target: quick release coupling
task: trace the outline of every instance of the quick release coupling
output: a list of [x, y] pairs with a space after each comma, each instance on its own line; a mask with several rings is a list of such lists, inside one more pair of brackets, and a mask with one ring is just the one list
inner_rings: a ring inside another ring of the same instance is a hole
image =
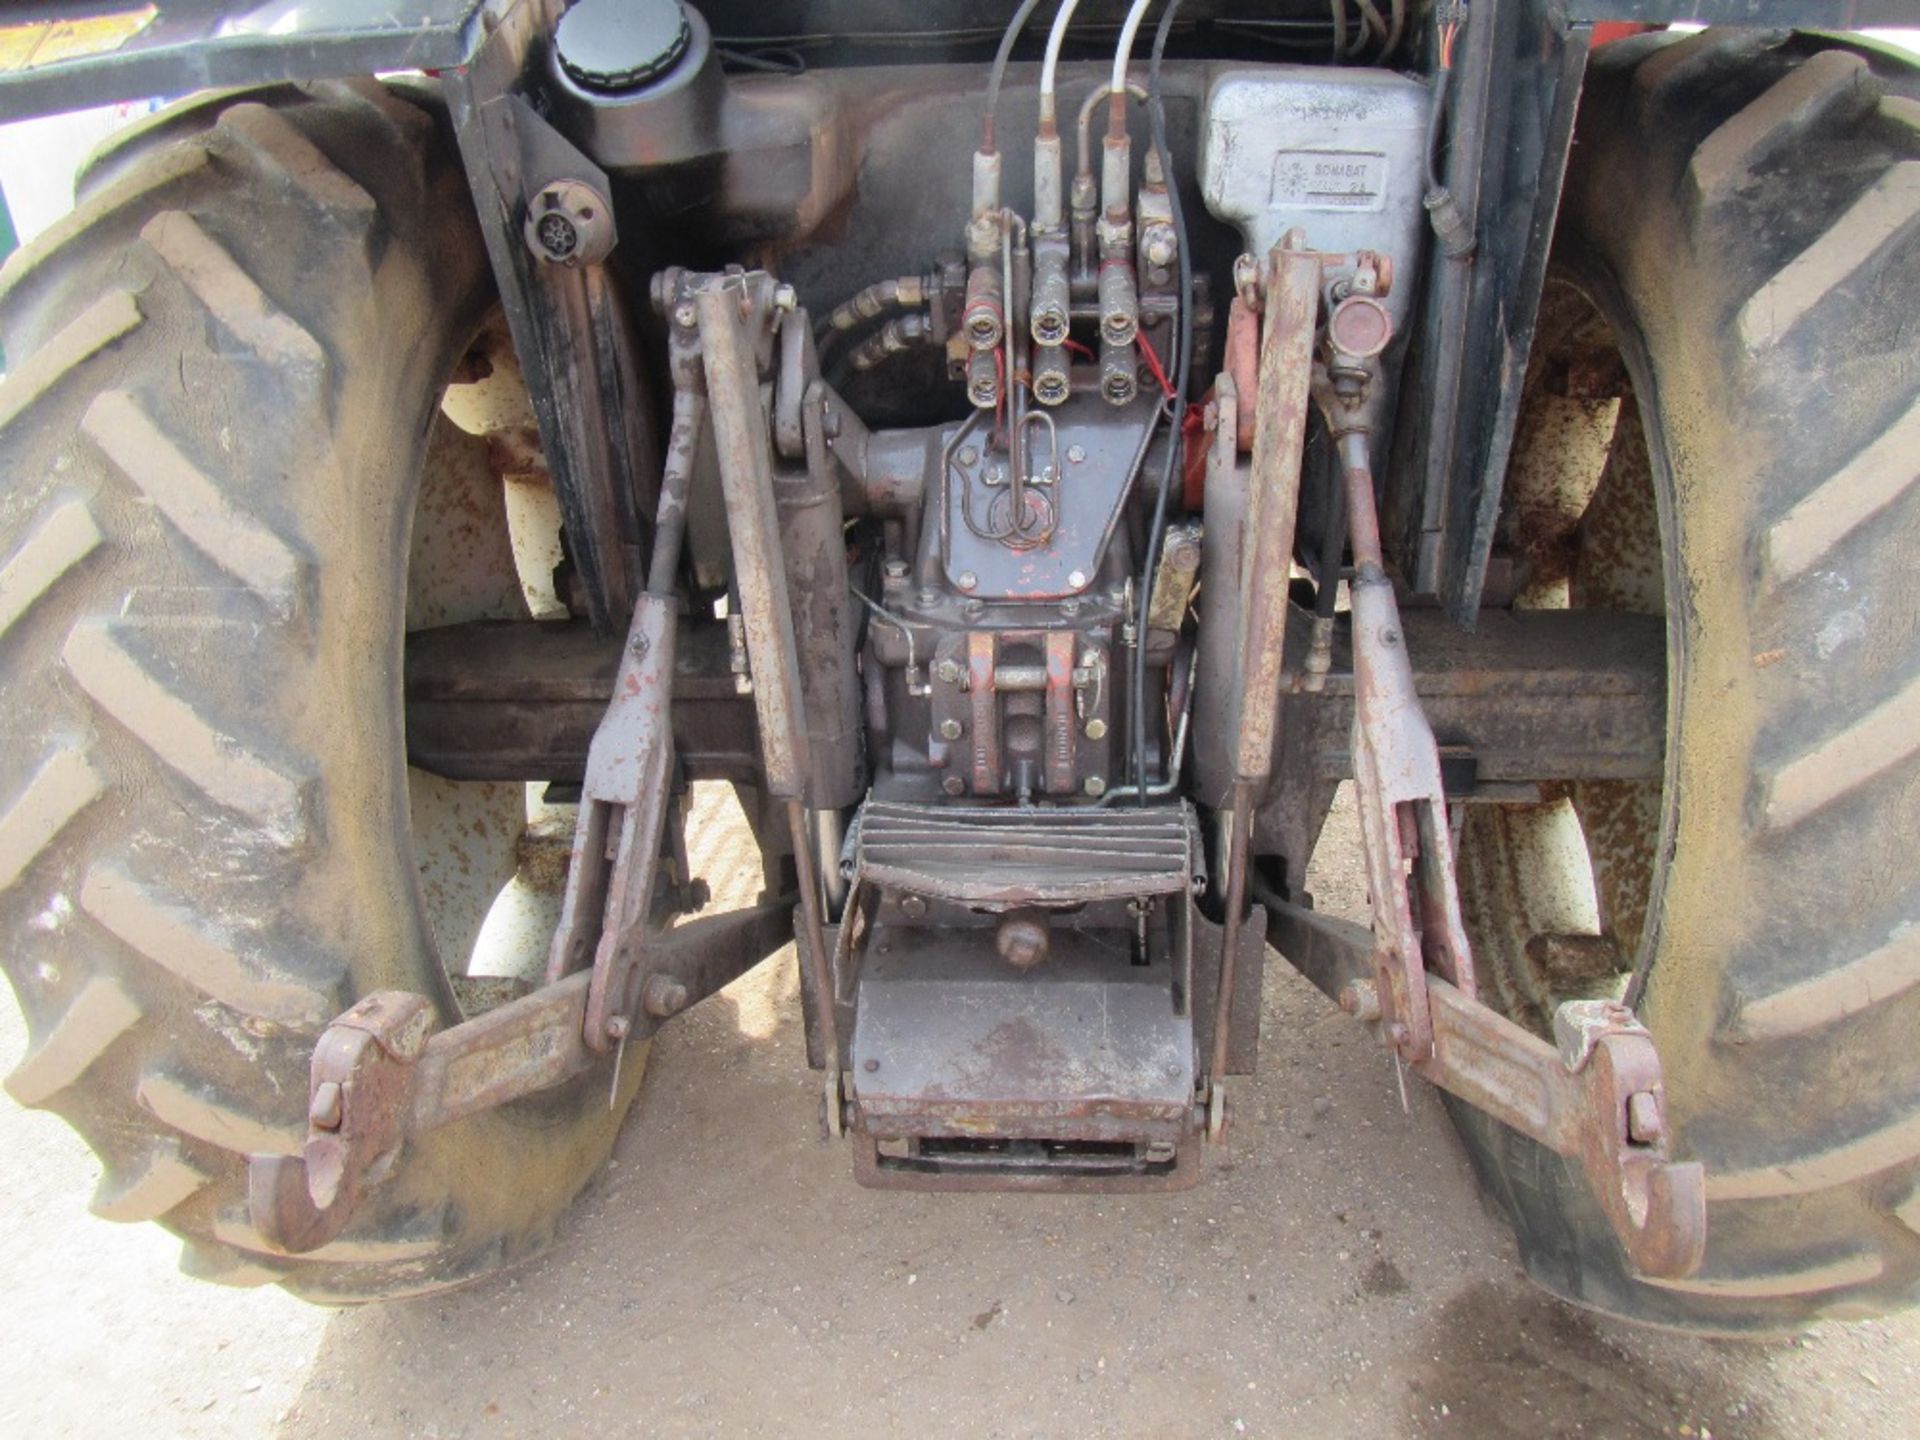
[[991, 261], [973, 264], [968, 275], [962, 325], [967, 344], [976, 352], [989, 352], [999, 346], [1005, 334], [1005, 325], [1002, 282], [999, 266]]
[[1126, 258], [1111, 258], [1102, 261], [1097, 281], [1102, 345], [1120, 348], [1132, 347], [1138, 331], [1138, 300], [1133, 267]]
[[1061, 346], [1068, 338], [1071, 317], [1070, 312], [1069, 247], [1064, 233], [1036, 238], [1034, 246], [1034, 274], [1030, 319], [1030, 330], [1035, 345], [1043, 347]]

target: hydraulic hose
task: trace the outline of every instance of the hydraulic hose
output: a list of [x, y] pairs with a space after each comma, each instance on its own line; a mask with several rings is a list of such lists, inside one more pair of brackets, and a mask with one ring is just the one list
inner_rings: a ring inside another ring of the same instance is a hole
[[991, 154], [995, 148], [995, 128], [998, 103], [1005, 72], [1012, 50], [1039, 0], [1023, 0], [1004, 32], [992, 65], [982, 121], [982, 150]]
[[1146, 645], [1151, 596], [1173, 475], [1181, 460], [1193, 344], [1191, 313], [1193, 290], [1192, 262], [1179, 187], [1173, 181], [1174, 174], [1166, 132], [1160, 77], [1166, 42], [1183, 0], [1169, 0], [1157, 28], [1150, 61], [1148, 111], [1153, 148], [1168, 183], [1168, 195], [1178, 254], [1179, 288], [1175, 319], [1176, 347], [1172, 426], [1136, 592], [1136, 640], [1130, 675], [1130, 705], [1134, 782], [1140, 791], [1137, 804], [1147, 804], [1146, 745]]

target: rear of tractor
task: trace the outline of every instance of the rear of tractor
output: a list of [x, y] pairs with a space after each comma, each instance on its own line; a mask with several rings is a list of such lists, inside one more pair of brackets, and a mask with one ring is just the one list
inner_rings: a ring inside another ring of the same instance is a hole
[[[1201, 1179], [1254, 1069], [1265, 967], [1291, 963], [1450, 1103], [1536, 1279], [1574, 1301], [1661, 1324], [1759, 1331], [1908, 1304], [1920, 1279], [1916, 738], [1916, 289], [1920, 287], [1920, 79], [1867, 40], [1754, 28], [1658, 33], [1667, 20], [1864, 24], [1873, 5], [1701, 0], [842, 6], [607, 0], [427, 0], [402, 24], [385, 7], [162, 4], [84, 19], [13, 6], [0, 35], [6, 113], [195, 90], [91, 159], [73, 212], [2, 274], [0, 903], [32, 1043], [9, 1091], [69, 1117], [102, 1156], [97, 1212], [177, 1230], [194, 1273], [344, 1302], [456, 1284], [535, 1251], [609, 1151], [659, 1026], [792, 942], [822, 1117], [862, 1184], [899, 1189], [1177, 1190]], [[1343, 782], [1361, 817], [1371, 926], [1319, 913], [1306, 865]], [[688, 798], [699, 784], [733, 786], [759, 857], [752, 879], [689, 873]]]

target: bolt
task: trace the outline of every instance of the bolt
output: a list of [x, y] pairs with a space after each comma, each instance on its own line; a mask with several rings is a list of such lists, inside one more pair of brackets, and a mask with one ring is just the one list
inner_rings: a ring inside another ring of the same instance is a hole
[[1084, 588], [1087, 582], [1087, 578], [1084, 572], [1076, 569], [1068, 574], [1067, 581], [1069, 587], [1076, 590]]
[[1106, 789], [1106, 783], [1103, 777], [1095, 775], [1087, 778], [1084, 783], [1084, 789], [1086, 794], [1093, 797], [1098, 797], [1104, 794]]
[[960, 450], [957, 457], [961, 465], [970, 467], [978, 462], [979, 456], [979, 451], [976, 446], [968, 445]]
[[934, 667], [935, 678], [943, 683], [952, 684], [958, 683], [962, 677], [962, 670], [959, 664], [951, 658], [941, 658]]
[[693, 329], [697, 321], [697, 309], [690, 301], [683, 301], [674, 307], [672, 318], [674, 323], [684, 329]]
[[976, 574], [971, 571], [964, 571], [957, 577], [956, 582], [959, 588], [964, 591], [972, 591], [978, 583]]
[[786, 313], [794, 309], [797, 303], [797, 293], [791, 284], [782, 283], [775, 288], [772, 301], [774, 309], [780, 313]]
[[901, 582], [905, 580], [909, 571], [908, 563], [902, 559], [892, 559], [885, 562], [884, 571], [886, 580], [890, 582]]
[[333, 1131], [340, 1129], [343, 1112], [343, 1091], [339, 1082], [325, 1081], [315, 1087], [311, 1099], [308, 1117], [310, 1125], [320, 1130]]
[[642, 992], [642, 1007], [649, 1015], [663, 1019], [673, 1016], [686, 1007], [690, 998], [686, 985], [669, 974], [657, 973], [648, 977]]
[[922, 586], [917, 593], [917, 602], [923, 606], [931, 606], [937, 603], [940, 597], [936, 588], [929, 586]]
[[1338, 1002], [1343, 1011], [1364, 1022], [1372, 1022], [1380, 1017], [1380, 1009], [1377, 990], [1371, 982], [1357, 981], [1344, 987], [1339, 994]]
[[901, 914], [912, 921], [924, 919], [929, 910], [926, 900], [918, 895], [906, 895], [900, 902]]
[[1084, 447], [1078, 444], [1072, 444], [1067, 448], [1066, 458], [1069, 463], [1078, 464], [1084, 462], [1087, 453]]
[[1628, 1138], [1634, 1143], [1644, 1145], [1657, 1145], [1664, 1137], [1664, 1124], [1658, 1097], [1651, 1091], [1634, 1092], [1629, 1098], [1627, 1113]]
[[1157, 231], [1148, 237], [1144, 246], [1145, 257], [1149, 265], [1163, 268], [1174, 260], [1174, 247], [1171, 237]]
[[630, 1032], [630, 1023], [627, 1017], [619, 1014], [608, 1019], [606, 1023], [606, 1030], [608, 1037], [618, 1042], [624, 1040]]
[[964, 728], [957, 718], [949, 717], [941, 722], [939, 726], [939, 733], [942, 738], [951, 741], [958, 740], [961, 736]]
[[1050, 936], [1046, 912], [1035, 910], [1016, 910], [1005, 914], [996, 928], [995, 945], [1001, 958], [1019, 970], [1027, 970], [1045, 960], [1050, 950]]
[[876, 1058], [869, 1058], [863, 1064], [863, 1070], [868, 1073], [875, 1073], [880, 1067], [880, 1061]]
[[977, 599], [970, 599], [963, 605], [963, 614], [970, 619], [975, 619], [984, 614], [985, 603]]
[[957, 797], [963, 794], [966, 788], [964, 780], [956, 775], [949, 775], [943, 779], [942, 788], [947, 795]]
[[1084, 728], [1084, 734], [1089, 740], [1098, 741], [1104, 738], [1108, 732], [1108, 727], [1105, 721], [1097, 717], [1087, 721]]
[[1407, 1026], [1399, 1022], [1394, 1022], [1388, 1029], [1389, 1037], [1395, 1047], [1403, 1047], [1410, 1038], [1410, 1032]]

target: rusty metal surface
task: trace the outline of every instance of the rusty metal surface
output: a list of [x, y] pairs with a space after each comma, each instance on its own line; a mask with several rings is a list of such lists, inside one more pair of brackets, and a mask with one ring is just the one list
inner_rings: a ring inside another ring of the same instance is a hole
[[[1438, 610], [1408, 609], [1401, 613], [1416, 689], [1439, 743], [1469, 750], [1482, 782], [1525, 783], [1592, 777], [1636, 781], [1659, 778], [1664, 753], [1665, 635], [1659, 618], [1589, 611], [1488, 612], [1472, 632], [1461, 631]], [[621, 647], [578, 623], [485, 621], [416, 632], [407, 637], [408, 763], [452, 779], [528, 779], [579, 783], [593, 732], [611, 693]], [[759, 771], [752, 698], [738, 693], [729, 667], [724, 626], [682, 620], [677, 642], [672, 712], [676, 753], [689, 778], [750, 782]], [[1352, 676], [1350, 633], [1343, 618], [1324, 691], [1284, 698], [1299, 764], [1325, 780], [1351, 778]], [[1199, 718], [1217, 696], [1201, 668], [1191, 743], [1202, 752]], [[1083, 736], [1078, 750], [1089, 764], [1107, 750]], [[967, 692], [936, 683], [935, 692], [965, 707]], [[1087, 716], [1106, 721], [1110, 684]], [[1212, 605], [1214, 591], [1202, 591], [1202, 608]]]
[[587, 1045], [599, 1052], [609, 1051], [624, 1037], [623, 1027], [638, 997], [632, 992], [639, 937], [650, 916], [671, 792], [672, 735], [669, 714], [673, 670], [674, 602], [647, 592], [639, 598], [610, 703], [590, 748], [569, 874], [547, 969], [548, 982], [559, 980], [591, 961], [593, 974], [584, 1020]]
[[1006, 1142], [967, 1153], [952, 1146], [914, 1142], [903, 1156], [884, 1155], [873, 1136], [852, 1136], [855, 1182], [868, 1189], [970, 1194], [999, 1192], [1128, 1194], [1179, 1191], [1198, 1185], [1202, 1172], [1198, 1143], [1194, 1139], [1167, 1147], [1171, 1154], [1143, 1153], [1144, 1147], [1129, 1147], [1125, 1155], [1105, 1149], [1088, 1153], [1042, 1142]]
[[[822, 435], [817, 444], [800, 446], [807, 456], [805, 465], [781, 464], [774, 473], [774, 487], [798, 661], [801, 695], [810, 762], [806, 799], [813, 809], [841, 809], [858, 802], [866, 787], [866, 738], [860, 705], [861, 687], [856, 662], [857, 631], [847, 555], [847, 536], [837, 467], [827, 463], [831, 443]], [[788, 313], [782, 327], [783, 358], [776, 389], [776, 419], [785, 409], [786, 396], [797, 391], [802, 433], [821, 431], [826, 389], [806, 369], [812, 362], [811, 327], [804, 310]], [[803, 339], [798, 358], [790, 358], [787, 338], [797, 332]]]
[[410, 1133], [422, 1132], [556, 1084], [584, 1070], [599, 1057], [585, 1046], [583, 1032], [590, 973], [582, 971], [432, 1037], [414, 1070], [407, 1126]]
[[[1232, 981], [1235, 991], [1232, 1002], [1223, 1074], [1230, 1076], [1255, 1074], [1261, 1037], [1261, 1006], [1267, 950], [1265, 909], [1259, 904], [1252, 905], [1240, 930]], [[1213, 1056], [1222, 948], [1226, 938], [1223, 926], [1208, 920], [1196, 910], [1192, 914], [1192, 957], [1189, 1005], [1195, 1017], [1196, 1042], [1199, 1053]]]
[[616, 633], [640, 588], [641, 549], [648, 527], [641, 514], [657, 478], [657, 461], [645, 379], [634, 359], [630, 319], [619, 279], [606, 265], [569, 267], [535, 259], [522, 238], [520, 222], [527, 202], [551, 183], [574, 180], [605, 196], [613, 192], [605, 172], [557, 132], [515, 89], [528, 54], [537, 44], [538, 6], [519, 6], [491, 31], [473, 64], [448, 74], [449, 90], [464, 162], [517, 352], [526, 359], [525, 369], [543, 443], [593, 622], [602, 633]]
[[861, 977], [858, 1016], [851, 1043], [852, 1098], [857, 1129], [877, 1137], [914, 1136], [1147, 1143], [1178, 1141], [1190, 1128], [1195, 1075], [1191, 1015], [1175, 1012], [1167, 958], [1135, 965], [1103, 934], [1056, 925], [1046, 963], [1029, 971], [1009, 966], [984, 942], [988, 931], [921, 930], [901, 935], [880, 924], [871, 935]]
[[752, 671], [767, 791], [783, 798], [803, 795], [809, 766], [796, 646], [773, 487], [769, 431], [760, 396], [759, 346], [742, 309], [755, 313], [754, 325], [765, 327], [764, 313], [756, 311], [746, 285], [757, 276], [713, 276], [698, 286], [695, 300], [722, 485], [724, 489], [737, 585]]
[[[1572, 1001], [1555, 1012], [1556, 1048], [1435, 976], [1427, 979], [1434, 1043], [1431, 1053], [1411, 1064], [1424, 1078], [1581, 1165], [1630, 1262], [1645, 1275], [1678, 1278], [1696, 1271], [1704, 1253], [1706, 1219], [1704, 1173], [1700, 1164], [1671, 1160], [1661, 1064], [1650, 1035], [1624, 1007], [1605, 1001]], [[1312, 982], [1357, 1018], [1383, 1028], [1388, 1022], [1375, 983], [1375, 941], [1365, 928], [1281, 902], [1270, 910], [1268, 938]]]
[[[454, 780], [531, 780], [578, 784], [583, 780], [591, 740], [611, 698], [623, 648], [621, 640], [600, 637], [584, 622], [477, 621], [408, 634], [405, 670], [408, 764]], [[752, 697], [740, 694], [730, 669], [726, 627], [717, 622], [682, 619], [677, 628], [672, 693], [672, 721], [676, 759], [687, 779], [752, 783], [760, 771]]]
[[[1058, 600], [1085, 592], [1101, 574], [1101, 562], [1153, 431], [1158, 409], [1143, 401], [1120, 413], [1092, 393], [1076, 396], [1050, 412], [1035, 415], [1022, 433], [1031, 437], [1031, 472], [1023, 488], [1023, 516], [1034, 519], [1035, 541], [1021, 540], [1014, 532], [1012, 470], [1007, 453], [988, 444], [985, 437], [953, 449], [950, 467], [934, 483], [944, 508], [945, 546], [940, 558], [947, 583], [978, 599]], [[1032, 436], [1036, 430], [1050, 432], [1051, 441]]]
[[[634, 1018], [629, 1039], [647, 1038], [664, 1023], [724, 987], [795, 938], [796, 897], [791, 893], [747, 907], [684, 920], [648, 943], [641, 957], [643, 992], [672, 997], [675, 1003], [646, 1004]], [[673, 988], [654, 985], [658, 981], [670, 981]]]
[[876, 884], [917, 894], [988, 906], [1018, 906], [1038, 901], [1059, 905], [1159, 894], [1185, 895], [1192, 885], [1191, 857], [1199, 847], [1197, 824], [1191, 806], [1076, 808], [919, 806], [874, 800], [864, 806], [856, 823], [854, 846], [857, 874]]
[[1375, 968], [1385, 1033], [1402, 1059], [1417, 1063], [1432, 1053], [1434, 1042], [1426, 979], [1429, 969], [1453, 982], [1469, 1000], [1475, 995], [1471, 951], [1461, 916], [1438, 749], [1416, 691], [1393, 586], [1383, 571], [1372, 474], [1365, 431], [1352, 429], [1339, 437], [1355, 569], [1351, 587], [1355, 685], [1353, 748], [1361, 830], [1374, 909]]
[[295, 1254], [315, 1249], [342, 1233], [370, 1182], [370, 1171], [401, 1143], [412, 1072], [434, 1023], [434, 1010], [425, 997], [388, 990], [369, 995], [329, 1025], [315, 1048], [310, 1067], [309, 1123], [303, 1151], [299, 1156], [256, 1156], [249, 1162], [249, 1211], [256, 1228], [272, 1245]]
[[1301, 248], [1298, 234], [1291, 233], [1268, 257], [1269, 272], [1264, 294], [1264, 324], [1254, 405], [1255, 427], [1239, 577], [1243, 600], [1236, 658], [1233, 774], [1236, 780], [1261, 781], [1270, 771], [1284, 654], [1288, 589], [1313, 372], [1312, 361], [1323, 257]]
[[[602, 1058], [587, 1042], [589, 996], [597, 972], [580, 971], [436, 1035], [432, 1004], [423, 996], [389, 990], [370, 995], [330, 1024], [315, 1047], [310, 1073], [309, 1129], [300, 1156], [256, 1156], [249, 1165], [249, 1205], [252, 1221], [271, 1245], [293, 1254], [315, 1249], [341, 1234], [367, 1191], [386, 1172], [385, 1162], [408, 1138], [546, 1089], [587, 1071]], [[631, 1038], [642, 1038], [777, 950], [792, 934], [793, 904], [789, 896], [684, 924], [646, 948], [647, 979], [670, 982], [673, 1003], [636, 1016]]]

